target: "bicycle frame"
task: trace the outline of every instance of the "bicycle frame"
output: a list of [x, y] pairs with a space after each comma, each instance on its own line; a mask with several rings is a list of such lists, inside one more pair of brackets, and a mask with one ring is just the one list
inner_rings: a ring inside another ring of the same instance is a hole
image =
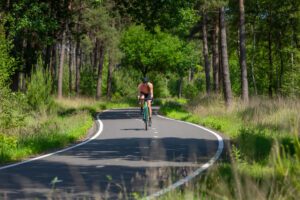
[[140, 101], [143, 101], [143, 120], [145, 124], [145, 130], [148, 130], [148, 126], [150, 125], [149, 121], [150, 113], [148, 103], [149, 100], [153, 100], [148, 98], [146, 99], [140, 99]]
[[149, 122], [149, 118], [150, 116], [149, 117], [150, 112], [149, 114], [149, 109], [147, 101], [147, 99], [144, 99], [143, 106], [143, 120], [145, 124], [145, 130], [148, 130]]

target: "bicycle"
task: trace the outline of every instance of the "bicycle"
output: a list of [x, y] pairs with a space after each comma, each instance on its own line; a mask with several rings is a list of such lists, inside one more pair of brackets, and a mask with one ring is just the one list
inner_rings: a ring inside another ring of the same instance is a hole
[[139, 99], [144, 101], [143, 106], [143, 110], [142, 114], [143, 116], [143, 120], [145, 124], [145, 130], [148, 130], [148, 126], [152, 127], [151, 126], [150, 115], [150, 113], [147, 101], [149, 100], [153, 100], [151, 98], [148, 98], [144, 99]]

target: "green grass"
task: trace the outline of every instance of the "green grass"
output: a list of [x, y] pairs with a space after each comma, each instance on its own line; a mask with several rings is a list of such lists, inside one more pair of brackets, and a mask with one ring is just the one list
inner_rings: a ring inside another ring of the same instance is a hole
[[66, 98], [66, 99], [57, 100], [51, 111], [42, 113], [36, 112], [32, 112], [26, 116], [22, 126], [12, 127], [9, 129], [2, 129], [0, 136], [0, 164], [4, 164], [22, 160], [26, 158], [59, 148], [62, 148], [85, 138], [88, 131], [93, 125], [96, 113], [106, 109], [117, 108], [123, 108], [135, 105], [136, 101], [132, 100], [128, 100], [125, 102], [119, 102], [95, 101], [94, 99], [82, 98], [70, 99]]
[[202, 125], [220, 132], [229, 139], [231, 144], [228, 150], [230, 153], [230, 160], [216, 165], [198, 180], [193, 183], [193, 187], [188, 186], [170, 193], [159, 199], [187, 199], [186, 195], [191, 199], [300, 199], [300, 185], [297, 180], [300, 180], [300, 147], [299, 143], [300, 125], [300, 117], [298, 113], [300, 109], [300, 100], [276, 99], [272, 100], [260, 98], [252, 99], [248, 105], [246, 105], [236, 100], [231, 108], [226, 108], [221, 97], [217, 96], [210, 97], [198, 98], [189, 103], [181, 104], [177, 102], [164, 102], [160, 109], [160, 113], [169, 117]]

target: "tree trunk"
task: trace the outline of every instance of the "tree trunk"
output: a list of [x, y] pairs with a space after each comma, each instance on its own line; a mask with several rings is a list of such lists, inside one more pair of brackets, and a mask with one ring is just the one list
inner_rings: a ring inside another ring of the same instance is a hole
[[271, 31], [271, 27], [268, 34], [268, 49], [269, 65], [269, 69], [268, 73], [269, 81], [268, 91], [269, 93], [269, 97], [272, 97], [273, 95], [273, 69], [272, 52], [272, 42]]
[[72, 71], [73, 65], [73, 55], [74, 57], [73, 52], [73, 47], [72, 42], [70, 39], [69, 52], [69, 92], [71, 95], [72, 91], [72, 87], [73, 89], [72, 84], [72, 77], [73, 69]]
[[105, 54], [104, 47], [103, 45], [100, 45], [100, 54], [98, 68], [98, 77], [97, 84], [96, 99], [99, 100], [101, 98], [102, 94], [102, 74], [103, 70], [104, 58]]
[[57, 61], [56, 49], [56, 45], [55, 43], [52, 47], [51, 59], [50, 64], [50, 68], [49, 70], [53, 81], [57, 80], [56, 79], [56, 75]]
[[219, 66], [218, 70], [219, 70], [218, 72], [219, 74], [218, 78], [220, 79], [218, 81], [219, 89], [220, 94], [223, 88], [223, 73], [222, 58], [222, 53], [221, 42], [221, 38], [219, 38]]
[[253, 49], [253, 50], [251, 62], [251, 75], [253, 83], [254, 89], [254, 93], [255, 95], [259, 94], [257, 92], [257, 88], [256, 81], [254, 73], [254, 61], [256, 49], [256, 34], [254, 28], [254, 24], [252, 27], [253, 41], [253, 45], [252, 43]]
[[206, 82], [206, 91], [207, 95], [210, 95], [210, 89], [211, 91], [210, 82], [210, 65], [208, 49], [207, 33], [206, 20], [207, 17], [205, 11], [203, 13], [203, 23], [202, 27], [203, 41], [203, 52], [205, 64], [205, 68]]
[[79, 2], [80, 8], [77, 21], [76, 30], [77, 35], [76, 40], [75, 60], [75, 89], [76, 95], [77, 97], [80, 93], [80, 71], [81, 61], [80, 44], [80, 24], [82, 17], [81, 11], [82, 5], [82, 1], [80, 0]]
[[281, 95], [282, 93], [282, 84], [284, 69], [284, 62], [282, 52], [282, 38], [284, 37], [282, 33], [281, 32], [280, 30], [279, 34], [278, 47], [278, 51], [280, 59], [280, 69], [278, 77], [279, 80], [277, 80], [277, 87], [280, 93]]
[[98, 48], [99, 50], [98, 45], [99, 42], [96, 38], [95, 45], [95, 46], [93, 50], [93, 66], [92, 64], [93, 68], [93, 72], [96, 72], [98, 64]]
[[112, 89], [112, 83], [113, 67], [113, 61], [111, 56], [112, 56], [110, 53], [109, 58], [108, 72], [107, 77], [107, 98], [110, 99], [111, 99]]
[[218, 44], [219, 46], [218, 38], [219, 32], [218, 19], [216, 18], [215, 20], [214, 29], [212, 33], [212, 38], [213, 58], [213, 88], [214, 92], [217, 92], [219, 89], [219, 83], [218, 85], [219, 76], [218, 70], [219, 72], [219, 51]]
[[46, 48], [46, 52], [44, 60], [44, 69], [47, 69], [45, 70], [49, 69], [50, 65], [51, 51], [51, 45], [48, 44]]
[[226, 29], [225, 18], [224, 7], [221, 7], [220, 10], [220, 27], [221, 35], [220, 33], [221, 43], [221, 48], [222, 60], [223, 78], [223, 89], [226, 106], [228, 107], [231, 105], [232, 101], [232, 95], [230, 77], [229, 66], [228, 62], [227, 43]]
[[178, 98], [181, 98], [182, 96], [182, 91], [183, 83], [183, 79], [184, 78], [180, 77], [179, 82], [178, 94]]
[[10, 6], [10, 0], [7, 0], [6, 3], [6, 11], [9, 12]]
[[58, 98], [62, 98], [62, 94], [63, 78], [63, 73], [64, 63], [65, 49], [65, 45], [64, 47], [65, 43], [65, 31], [64, 29], [62, 36], [61, 44], [60, 59], [59, 68], [58, 72], [59, 70], [58, 79]]
[[241, 75], [241, 79], [242, 85], [241, 83], [242, 95], [242, 100], [246, 103], [250, 102], [249, 101], [248, 81], [247, 74], [246, 55], [245, 28], [245, 21], [244, 4], [244, 0], [239, 0], [239, 10], [240, 18], [239, 22], [240, 22], [239, 26], [240, 34], [240, 59]]
[[75, 87], [76, 95], [78, 96], [80, 92], [80, 66], [81, 62], [80, 47], [80, 42], [79, 37], [76, 42], [76, 50], [75, 54], [76, 54], [75, 56], [76, 64], [75, 81]]

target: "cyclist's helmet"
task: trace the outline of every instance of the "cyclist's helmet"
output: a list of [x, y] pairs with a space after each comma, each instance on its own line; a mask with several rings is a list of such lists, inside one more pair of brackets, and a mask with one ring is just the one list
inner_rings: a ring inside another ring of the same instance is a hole
[[146, 77], [143, 77], [142, 79], [143, 83], [148, 83], [149, 81], [150, 80]]

